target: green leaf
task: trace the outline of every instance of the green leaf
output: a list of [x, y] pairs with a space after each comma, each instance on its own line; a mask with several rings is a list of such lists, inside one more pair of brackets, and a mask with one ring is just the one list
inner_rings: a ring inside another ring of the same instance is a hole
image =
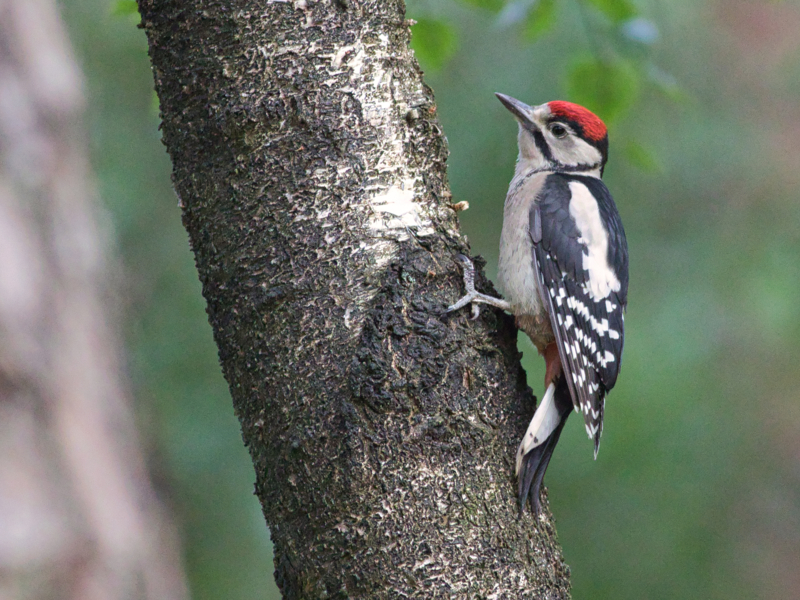
[[614, 23], [620, 23], [636, 16], [637, 12], [633, 4], [628, 0], [583, 0], [587, 3], [593, 6], [612, 21]]
[[538, 0], [531, 11], [528, 14], [524, 24], [523, 34], [528, 41], [532, 41], [539, 37], [551, 29], [556, 21], [556, 4], [555, 0]]
[[416, 24], [412, 26], [412, 37], [411, 46], [424, 69], [436, 70], [442, 67], [455, 52], [457, 47], [457, 35], [453, 27], [441, 21], [429, 19], [419, 19]]
[[639, 93], [640, 75], [629, 63], [621, 60], [605, 61], [595, 58], [587, 58], [573, 64], [568, 71], [566, 84], [568, 99], [585, 106], [609, 123], [613, 121], [634, 103]]
[[483, 9], [488, 10], [495, 13], [499, 12], [505, 5], [505, 0], [460, 0], [464, 3], [475, 7]]
[[116, 0], [111, 9], [111, 14], [114, 16], [121, 17], [134, 14], [138, 14], [138, 6], [136, 0]]
[[635, 141], [629, 141], [622, 146], [622, 153], [625, 158], [635, 166], [646, 172], [663, 172], [663, 167], [660, 161], [654, 152], [650, 149]]

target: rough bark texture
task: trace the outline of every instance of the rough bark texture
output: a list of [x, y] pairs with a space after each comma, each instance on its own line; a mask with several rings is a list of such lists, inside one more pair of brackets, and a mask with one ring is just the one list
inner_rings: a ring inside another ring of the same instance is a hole
[[81, 80], [52, 0], [0, 0], [0, 599], [181, 600], [187, 596], [176, 532], [157, 498], [146, 469], [119, 360], [121, 344], [113, 326], [108, 246], [89, 172], [86, 135], [81, 118], [84, 106]]
[[196, 2], [139, 0], [162, 110], [164, 140], [174, 164], [174, 177], [225, 374], [256, 470], [256, 487], [275, 545], [276, 578], [285, 598], [568, 598], [568, 569], [563, 563], [550, 517], [517, 516], [513, 470], [514, 450], [535, 407], [516, 349], [516, 330], [510, 317], [487, 309], [478, 321], [468, 321], [469, 311], [442, 318], [443, 308], [462, 293], [461, 274], [452, 257], [468, 250], [449, 202], [445, 171], [446, 143], [437, 122], [433, 97], [408, 46], [409, 32], [402, 2], [330, 0]]

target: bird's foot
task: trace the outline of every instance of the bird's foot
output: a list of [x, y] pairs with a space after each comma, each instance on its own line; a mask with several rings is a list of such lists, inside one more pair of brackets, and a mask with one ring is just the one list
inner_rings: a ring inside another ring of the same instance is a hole
[[457, 259], [462, 267], [466, 295], [447, 308], [446, 313], [449, 313], [459, 309], [471, 303], [472, 308], [472, 315], [471, 319], [477, 319], [480, 313], [479, 303], [488, 304], [510, 312], [511, 306], [507, 301], [480, 293], [475, 289], [474, 282], [475, 269], [471, 260], [463, 254], [458, 254]]

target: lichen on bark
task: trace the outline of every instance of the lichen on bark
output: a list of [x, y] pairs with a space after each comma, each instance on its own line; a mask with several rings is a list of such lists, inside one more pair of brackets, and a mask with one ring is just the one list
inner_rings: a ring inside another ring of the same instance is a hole
[[408, 45], [410, 33], [402, 2], [309, 1], [236, 1], [211, 3], [139, 0], [162, 111], [164, 141], [174, 164], [174, 177], [223, 368], [256, 470], [256, 489], [275, 544], [276, 578], [285, 598], [568, 598], [568, 578], [550, 517], [517, 516], [513, 462], [515, 446], [535, 406], [516, 350], [516, 330], [509, 316], [487, 310], [473, 323], [467, 313], [443, 316], [443, 308], [460, 294], [461, 275], [452, 257], [468, 250], [451, 207], [445, 168], [447, 151], [431, 92]]

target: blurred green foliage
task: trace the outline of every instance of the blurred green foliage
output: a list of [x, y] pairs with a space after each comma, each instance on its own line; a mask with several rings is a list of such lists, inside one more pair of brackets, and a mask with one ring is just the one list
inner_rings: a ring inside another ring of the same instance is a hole
[[[450, 147], [449, 174], [455, 199], [471, 201], [460, 219], [475, 252], [487, 256], [493, 277], [505, 194], [516, 156], [516, 123], [492, 95], [496, 90], [536, 104], [557, 98], [582, 102], [611, 120], [611, 158], [605, 175], [625, 222], [631, 251], [631, 284], [622, 375], [607, 404], [606, 428], [597, 462], [578, 422], [568, 423], [547, 475], [551, 504], [572, 576], [575, 598], [749, 600], [800, 597], [800, 417], [798, 356], [800, 352], [800, 157], [795, 142], [800, 113], [800, 9], [793, 3], [750, 0], [676, 0], [672, 2], [600, 0], [440, 1], [414, 0], [409, 3], [416, 51], [427, 71]], [[61, 5], [86, 73], [94, 167], [116, 231], [125, 271], [130, 379], [140, 404], [144, 435], [153, 449], [160, 480], [180, 521], [193, 598], [276, 598], [268, 539], [252, 489], [253, 473], [218, 365], [193, 264], [170, 183], [168, 159], [159, 141], [144, 33], [110, 13], [125, 6], [93, 0], [72, 0]], [[542, 362], [526, 338], [519, 338], [530, 385], [541, 395]]]
[[[516, 123], [492, 95], [502, 91], [534, 105], [558, 98], [585, 103], [610, 120], [610, 158], [605, 177], [623, 216], [631, 252], [631, 282], [622, 373], [607, 402], [605, 430], [597, 462], [580, 423], [568, 422], [546, 478], [561, 543], [572, 572], [573, 598], [623, 600], [697, 598], [708, 600], [800, 598], [800, 406], [798, 402], [800, 341], [800, 159], [795, 134], [800, 117], [800, 9], [795, 2], [640, 1], [616, 24], [591, 3], [557, 0], [557, 20], [532, 44], [524, 33], [525, 18], [539, 3], [525, 2], [526, 10], [511, 18], [451, 3], [412, 1], [409, 14], [431, 14], [455, 24], [461, 50], [440, 69], [427, 73], [450, 146], [449, 174], [455, 201], [468, 200], [471, 208], [459, 215], [474, 252], [488, 258], [488, 274], [494, 278], [503, 202], [516, 157]], [[519, 336], [530, 386], [542, 394], [543, 362], [524, 335]]]
[[111, 13], [113, 16], [138, 15], [138, 6], [136, 0], [117, 0], [112, 4]]
[[496, 12], [503, 8], [505, 4], [505, 0], [462, 0], [465, 4], [471, 5], [478, 8], [485, 9]]
[[632, 107], [639, 93], [639, 79], [634, 68], [626, 61], [607, 62], [593, 57], [577, 60], [568, 70], [566, 80], [566, 93], [570, 100], [583, 105], [597, 113], [607, 122], [612, 123]]
[[523, 31], [527, 41], [533, 41], [554, 27], [556, 20], [558, 4], [556, 0], [539, 0], [529, 12], [524, 21]]
[[614, 23], [621, 23], [634, 17], [637, 13], [636, 9], [632, 3], [627, 0], [585, 0], [586, 4], [593, 6]]
[[[577, 20], [573, 14], [574, 33], [583, 37], [582, 43], [575, 43], [566, 56], [572, 63], [565, 71], [567, 94], [575, 101], [588, 107], [610, 124], [627, 111], [639, 96], [640, 88], [650, 86], [660, 89], [661, 79], [653, 78], [652, 73], [663, 73], [652, 61], [652, 46], [659, 37], [658, 27], [652, 20], [644, 17], [629, 0], [526, 0], [461, 0], [462, 4], [482, 8], [497, 14], [495, 28], [516, 30], [524, 41], [533, 42], [556, 28], [559, 8], [577, 10]], [[410, 13], [420, 12], [419, 24], [413, 28], [412, 44], [423, 67], [433, 71], [440, 70], [453, 55], [457, 42], [457, 32], [448, 24], [455, 6], [452, 2], [450, 16], [442, 3], [410, 2]]]
[[419, 60], [424, 62], [432, 69], [439, 69], [453, 56], [457, 48], [457, 38], [453, 27], [444, 21], [424, 18], [419, 18], [413, 26], [413, 34], [411, 44]]

